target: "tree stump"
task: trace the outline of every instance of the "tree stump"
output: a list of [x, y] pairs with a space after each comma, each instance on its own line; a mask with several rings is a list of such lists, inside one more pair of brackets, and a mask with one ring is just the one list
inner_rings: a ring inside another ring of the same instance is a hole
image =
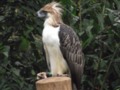
[[36, 82], [36, 89], [39, 90], [72, 90], [71, 83], [71, 79], [68, 77], [51, 77], [49, 78], [40, 80]]

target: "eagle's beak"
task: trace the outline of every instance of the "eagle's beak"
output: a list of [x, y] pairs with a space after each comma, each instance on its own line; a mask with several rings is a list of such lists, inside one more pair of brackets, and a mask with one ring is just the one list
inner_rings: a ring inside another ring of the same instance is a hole
[[47, 12], [42, 10], [39, 10], [37, 13], [38, 17], [43, 18], [45, 19], [47, 16]]

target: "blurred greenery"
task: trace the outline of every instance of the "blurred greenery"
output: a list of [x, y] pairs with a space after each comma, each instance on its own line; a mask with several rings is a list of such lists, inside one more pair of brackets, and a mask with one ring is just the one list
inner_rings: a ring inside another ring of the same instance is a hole
[[[65, 11], [63, 17], [64, 22], [74, 28], [79, 37], [82, 41], [83, 49], [85, 56], [85, 66], [81, 90], [120, 90], [120, 1], [118, 0], [53, 0], [55, 1], [60, 1], [63, 6]], [[41, 34], [43, 27], [43, 21], [36, 16], [36, 12], [45, 4], [51, 2], [52, 0], [0, 0], [0, 90], [35, 90], [36, 73], [47, 70], [46, 63], [43, 56], [42, 51]]]

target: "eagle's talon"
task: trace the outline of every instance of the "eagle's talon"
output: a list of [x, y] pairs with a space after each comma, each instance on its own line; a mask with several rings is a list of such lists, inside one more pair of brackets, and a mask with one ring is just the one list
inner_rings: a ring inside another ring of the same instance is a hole
[[37, 74], [37, 80], [42, 79], [46, 79], [47, 77], [47, 76], [46, 72], [41, 72]]
[[69, 75], [67, 74], [57, 74], [58, 77], [69, 77]]

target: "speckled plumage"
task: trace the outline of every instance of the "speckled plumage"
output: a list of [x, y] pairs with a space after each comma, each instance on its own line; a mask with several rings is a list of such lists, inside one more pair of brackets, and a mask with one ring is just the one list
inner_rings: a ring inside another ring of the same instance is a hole
[[84, 56], [82, 50], [81, 44], [78, 37], [71, 27], [68, 26], [64, 24], [61, 24], [60, 27], [59, 38], [60, 36], [60, 48], [63, 55], [63, 56], [67, 62], [68, 65], [70, 70], [72, 79], [76, 86], [78, 90], [80, 89], [81, 77], [82, 79], [84, 64]]

